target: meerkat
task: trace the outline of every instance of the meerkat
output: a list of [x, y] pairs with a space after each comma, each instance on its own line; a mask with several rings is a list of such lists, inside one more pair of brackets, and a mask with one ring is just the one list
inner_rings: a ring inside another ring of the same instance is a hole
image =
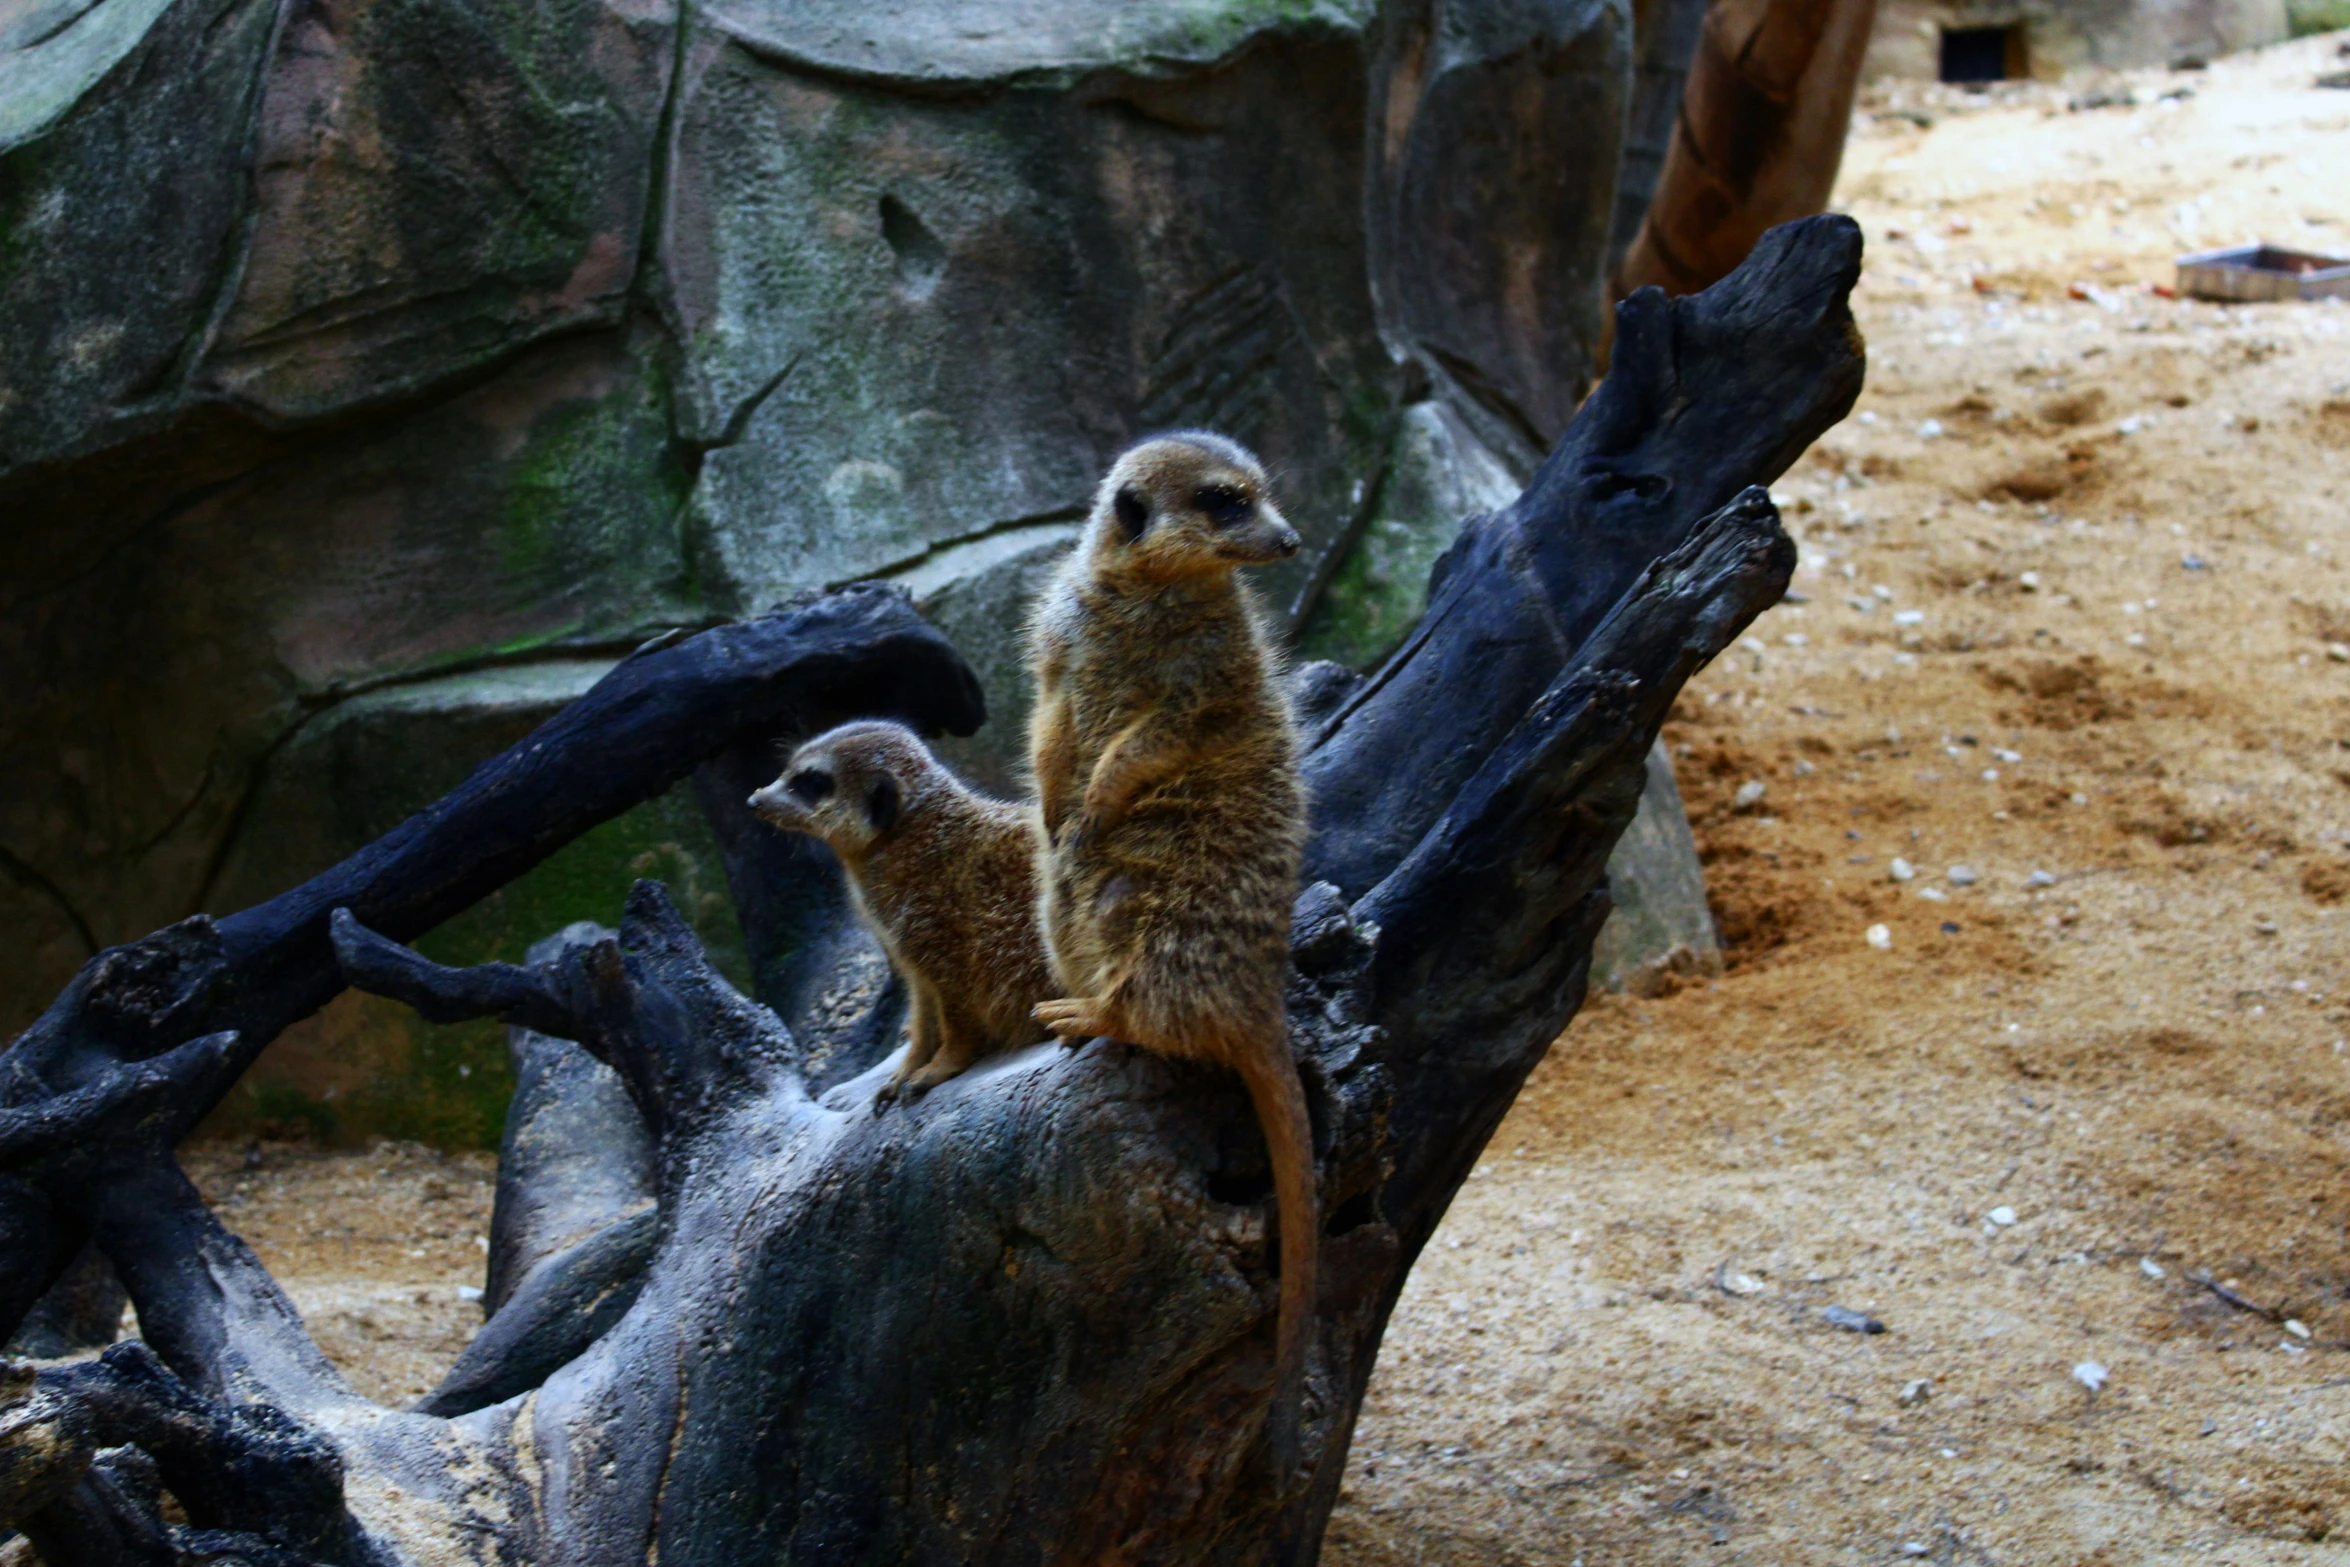
[[1068, 1042], [1103, 1035], [1165, 1055], [1224, 1064], [1246, 1084], [1268, 1144], [1281, 1237], [1275, 1392], [1268, 1427], [1277, 1464], [1293, 1460], [1306, 1350], [1316, 1298], [1318, 1221], [1310, 1118], [1287, 1036], [1284, 1001], [1289, 929], [1304, 840], [1305, 808], [1295, 736], [1271, 641], [1237, 569], [1294, 555], [1299, 538], [1268, 497], [1265, 470], [1248, 450], [1214, 433], [1184, 431], [1142, 442], [1119, 457], [1099, 489], [1081, 540], [1039, 597], [1028, 630], [1028, 657], [1038, 693], [1030, 727], [1031, 758], [1039, 804], [1038, 880], [1046, 954], [1064, 993], [1035, 1008], [1035, 1019]]
[[963, 1071], [983, 1055], [1047, 1038], [1030, 1013], [1056, 992], [1038, 931], [1033, 829], [1027, 809], [974, 792], [939, 763], [914, 733], [895, 722], [865, 721], [839, 726], [798, 746], [777, 781], [750, 796], [751, 809], [777, 828], [813, 835], [833, 850], [846, 869], [854, 907], [909, 987], [909, 1050], [873, 1105], [877, 1113], [901, 1096], [910, 1100]]

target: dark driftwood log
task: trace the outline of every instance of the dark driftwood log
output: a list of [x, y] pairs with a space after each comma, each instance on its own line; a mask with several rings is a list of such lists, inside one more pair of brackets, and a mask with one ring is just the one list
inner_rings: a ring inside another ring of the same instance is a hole
[[[1681, 684], [1783, 590], [1794, 552], [1758, 489], [1853, 401], [1862, 363], [1844, 303], [1859, 257], [1852, 225], [1827, 218], [1773, 233], [1743, 270], [1703, 297], [1627, 302], [1617, 365], [1518, 504], [1470, 524], [1441, 567], [1427, 623], [1387, 667], [1359, 686], [1317, 677], [1316, 848], [1293, 932], [1292, 1035], [1313, 1105], [1326, 1215], [1324, 1279], [1299, 1468], [1273, 1474], [1258, 1438], [1273, 1338], [1263, 1143], [1237, 1083], [1119, 1046], [1037, 1047], [986, 1064], [913, 1105], [871, 1113], [892, 993], [846, 925], [836, 873], [744, 833], [734, 873], [772, 1007], [727, 986], [658, 885], [639, 884], [616, 935], [576, 931], [519, 965], [443, 970], [409, 951], [426, 898], [304, 901], [304, 961], [322, 963], [327, 909], [343, 972], [434, 1017], [502, 1016], [548, 1053], [510, 1131], [501, 1308], [433, 1409], [393, 1414], [359, 1400], [322, 1359], [266, 1273], [203, 1207], [167, 1153], [171, 1140], [229, 1084], [269, 1015], [229, 1000], [253, 987], [153, 985], [141, 1051], [57, 1045], [109, 990], [86, 976], [18, 1052], [90, 1063], [12, 1099], [0, 1146], [26, 1211], [0, 1261], [49, 1256], [44, 1230], [94, 1233], [133, 1296], [147, 1343], [0, 1392], [0, 1503], [52, 1561], [189, 1559], [189, 1527], [158, 1523], [151, 1496], [234, 1470], [192, 1525], [254, 1560], [353, 1562], [1310, 1561], [1386, 1319], [1409, 1267], [1526, 1075], [1581, 1000], [1591, 940], [1608, 909], [1602, 867], [1642, 788], [1644, 754]], [[874, 638], [902, 640], [871, 669], [943, 680], [953, 695], [925, 706], [921, 686], [836, 687], [822, 706], [965, 716], [954, 666], [862, 600]], [[598, 1176], [579, 1146], [611, 1123], [616, 1086], [647, 1136], [655, 1220], [630, 1213], [644, 1174]], [[748, 726], [717, 724], [658, 771], [674, 778], [705, 755], [704, 798], [738, 811]], [[505, 839], [437, 839], [438, 885], [482, 890], [518, 867]], [[200, 968], [234, 921], [156, 947]], [[595, 721], [567, 712], [541, 733], [601, 752]], [[602, 1066], [560, 1060], [572, 1039]]]
[[[10, 1333], [83, 1246], [87, 1222], [69, 1192], [106, 1153], [95, 1131], [144, 1116], [168, 1146], [203, 1118], [270, 1040], [344, 988], [326, 936], [329, 911], [346, 906], [384, 933], [411, 940], [473, 904], [598, 823], [664, 791], [710, 755], [851, 712], [897, 712], [924, 730], [970, 734], [984, 718], [975, 677], [943, 639], [888, 590], [863, 588], [666, 645], [649, 644], [518, 747], [487, 764], [449, 796], [340, 865], [268, 902], [217, 921], [202, 915], [96, 957], [0, 1059], [0, 1337]], [[236, 1035], [216, 1052], [171, 1054], [191, 1039], [211, 1032]]]

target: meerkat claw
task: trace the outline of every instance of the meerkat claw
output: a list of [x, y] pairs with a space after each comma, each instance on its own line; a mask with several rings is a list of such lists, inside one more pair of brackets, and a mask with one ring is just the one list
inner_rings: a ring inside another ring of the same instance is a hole
[[1032, 1011], [1033, 1019], [1066, 1042], [1084, 1040], [1106, 1032], [1097, 1004], [1089, 998], [1062, 998], [1038, 1004]]

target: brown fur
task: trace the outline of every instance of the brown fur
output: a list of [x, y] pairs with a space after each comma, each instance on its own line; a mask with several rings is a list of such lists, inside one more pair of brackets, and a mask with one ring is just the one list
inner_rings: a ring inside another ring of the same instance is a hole
[[855, 906], [909, 987], [909, 1051], [874, 1103], [877, 1112], [901, 1094], [915, 1098], [993, 1051], [1034, 1043], [1044, 1037], [1030, 1010], [1055, 992], [1037, 927], [1032, 819], [1028, 810], [972, 792], [939, 763], [912, 731], [893, 723], [870, 721], [842, 725], [799, 746], [779, 779], [750, 797], [751, 808], [778, 828], [809, 833], [830, 846], [846, 868]]
[[1065, 1037], [1109, 1036], [1167, 1055], [1224, 1064], [1243, 1077], [1263, 1126], [1275, 1179], [1282, 1248], [1276, 1383], [1270, 1426], [1277, 1462], [1291, 1462], [1315, 1295], [1318, 1229], [1310, 1121], [1285, 1030], [1284, 981], [1306, 817], [1296, 743], [1272, 648], [1236, 568], [1295, 553], [1297, 538], [1266, 496], [1266, 476], [1253, 455], [1219, 436], [1188, 432], [1143, 443], [1120, 458], [1099, 491], [1083, 541], [1040, 598], [1029, 627], [1030, 659], [1039, 694], [1030, 733], [1042, 833], [1038, 870], [1047, 948], [1064, 996], [1035, 1009], [1038, 1020]]

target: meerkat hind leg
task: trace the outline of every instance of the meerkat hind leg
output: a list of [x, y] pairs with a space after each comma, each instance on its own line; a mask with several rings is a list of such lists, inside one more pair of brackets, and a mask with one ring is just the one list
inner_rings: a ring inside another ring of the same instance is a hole
[[1062, 998], [1038, 1004], [1032, 1011], [1033, 1017], [1072, 1046], [1092, 1037], [1109, 1038], [1172, 1058], [1198, 1058], [1204, 1053], [1184, 1039], [1147, 1025], [1137, 1017], [1124, 1000], [1126, 982], [1119, 982], [1105, 996]]
[[911, 995], [908, 1025], [908, 1048], [891, 1078], [875, 1095], [874, 1113], [878, 1114], [898, 1097], [910, 1078], [929, 1063], [939, 1050], [941, 1039], [938, 999], [926, 982], [909, 979]]
[[1085, 1039], [1112, 1034], [1111, 1007], [1103, 998], [1069, 997], [1045, 1001], [1036, 1005], [1031, 1014], [1035, 1021], [1066, 1042], [1079, 1042]]

